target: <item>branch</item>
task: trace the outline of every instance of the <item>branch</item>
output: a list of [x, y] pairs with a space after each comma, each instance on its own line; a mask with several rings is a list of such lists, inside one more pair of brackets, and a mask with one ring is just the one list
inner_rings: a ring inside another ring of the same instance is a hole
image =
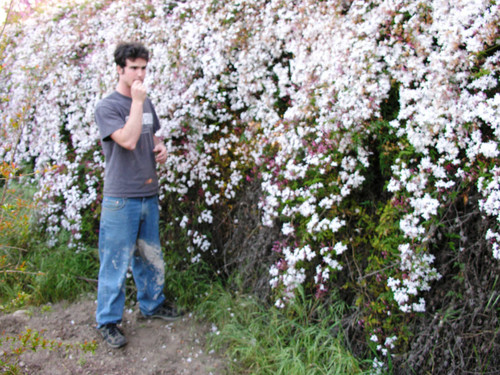
[[40, 272], [33, 272], [17, 270], [0, 270], [0, 273], [9, 274], [17, 273], [24, 274], [33, 275], [37, 276], [46, 275], [45, 273], [38, 271]]
[[77, 279], [85, 281], [92, 283], [98, 283], [98, 280], [97, 279], [93, 279], [87, 278], [86, 277], [76, 276], [76, 280]]
[[15, 0], [11, 0], [7, 12], [6, 10], [6, 15], [4, 23], [2, 29], [0, 33], [0, 37], [2, 36], [5, 30], [6, 26], [7, 25], [10, 14], [14, 1]]
[[8, 249], [17, 250], [21, 252], [26, 252], [24, 253], [28, 252], [28, 250], [23, 248], [13, 246], [5, 245], [0, 245], [0, 248], [4, 248]]

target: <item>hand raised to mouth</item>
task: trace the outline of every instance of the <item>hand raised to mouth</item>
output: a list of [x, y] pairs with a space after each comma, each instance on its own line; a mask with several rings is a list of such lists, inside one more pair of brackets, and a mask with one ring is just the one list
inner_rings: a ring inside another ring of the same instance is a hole
[[132, 99], [137, 101], [144, 102], [146, 98], [147, 94], [147, 90], [143, 83], [139, 80], [135, 80], [132, 84], [131, 89], [131, 93]]

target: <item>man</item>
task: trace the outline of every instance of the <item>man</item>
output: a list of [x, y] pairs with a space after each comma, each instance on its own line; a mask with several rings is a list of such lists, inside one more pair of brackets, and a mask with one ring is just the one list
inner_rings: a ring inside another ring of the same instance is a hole
[[127, 271], [131, 267], [137, 290], [137, 296], [140, 312], [145, 317], [173, 320], [182, 315], [173, 307], [166, 305], [163, 292], [164, 284], [164, 264], [159, 235], [158, 181], [156, 171], [156, 163], [165, 163], [167, 156], [166, 146], [154, 135], [160, 127], [159, 120], [143, 83], [149, 58], [149, 51], [141, 43], [122, 43], [116, 49], [114, 55], [119, 78], [116, 90], [97, 104], [95, 118], [99, 128], [106, 163], [99, 240], [99, 251], [100, 263], [96, 317], [97, 327], [105, 342], [112, 348], [119, 348], [127, 344], [127, 340], [123, 333], [117, 326], [121, 321], [125, 302], [125, 283]]

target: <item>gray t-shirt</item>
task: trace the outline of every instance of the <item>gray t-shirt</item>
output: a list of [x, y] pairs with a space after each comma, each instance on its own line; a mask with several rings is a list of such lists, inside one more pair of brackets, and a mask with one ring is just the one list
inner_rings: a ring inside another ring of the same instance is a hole
[[99, 129], [106, 162], [103, 195], [117, 197], [145, 197], [154, 195], [158, 193], [158, 183], [156, 168], [155, 156], [153, 152], [154, 144], [153, 137], [160, 127], [158, 118], [150, 99], [145, 99], [143, 110], [143, 122], [142, 133], [136, 147], [133, 151], [125, 149], [111, 139], [111, 134], [124, 126], [129, 117], [132, 99], [115, 91], [97, 104], [95, 112], [95, 119]]

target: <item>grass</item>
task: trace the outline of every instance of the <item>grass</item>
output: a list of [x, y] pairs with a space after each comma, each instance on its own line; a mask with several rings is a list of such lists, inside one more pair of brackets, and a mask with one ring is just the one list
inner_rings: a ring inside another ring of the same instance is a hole
[[[64, 246], [49, 248], [34, 219], [36, 212], [36, 205], [33, 200], [34, 190], [27, 186], [11, 182], [10, 186], [3, 196], [4, 200], [0, 210], [0, 311], [9, 311], [20, 308], [30, 304], [36, 305], [63, 300], [72, 300], [84, 293], [95, 289], [98, 265], [98, 255], [96, 249], [85, 249], [77, 251]], [[68, 243], [69, 233], [62, 233], [60, 243]]]
[[[30, 250], [28, 254], [24, 255], [23, 266], [19, 269], [18, 263], [8, 262], [0, 272], [0, 309], [7, 311], [29, 304], [37, 305], [62, 300], [73, 300], [84, 293], [95, 290], [97, 284], [92, 280], [96, 279], [98, 263], [95, 250], [83, 250], [77, 253], [74, 249], [62, 248], [48, 248], [40, 245], [36, 250]], [[13, 257], [8, 254], [3, 256], [8, 259]]]
[[214, 287], [211, 294], [197, 306], [198, 315], [214, 323], [210, 341], [211, 347], [227, 356], [231, 374], [305, 374], [311, 375], [338, 374], [362, 374], [361, 365], [345, 348], [340, 321], [342, 311], [346, 308], [341, 302], [325, 307], [306, 299], [303, 294], [293, 303], [285, 309], [279, 309], [265, 304], [249, 295], [241, 294], [232, 294], [220, 287]]

